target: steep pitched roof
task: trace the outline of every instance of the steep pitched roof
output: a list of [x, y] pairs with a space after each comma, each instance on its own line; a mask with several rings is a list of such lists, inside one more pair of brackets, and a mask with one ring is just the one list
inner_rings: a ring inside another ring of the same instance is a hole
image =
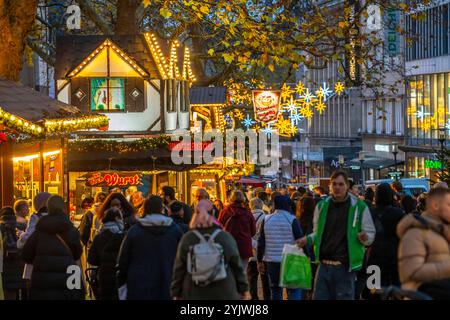
[[71, 36], [62, 36], [57, 38], [56, 51], [55, 79], [63, 79], [67, 77], [71, 71], [75, 68], [99, 46], [107, 39], [109, 39], [116, 44], [129, 55], [149, 74], [151, 79], [158, 79], [160, 76], [145, 39], [143, 35], [112, 35], [106, 36], [102, 35], [86, 36], [73, 35]]

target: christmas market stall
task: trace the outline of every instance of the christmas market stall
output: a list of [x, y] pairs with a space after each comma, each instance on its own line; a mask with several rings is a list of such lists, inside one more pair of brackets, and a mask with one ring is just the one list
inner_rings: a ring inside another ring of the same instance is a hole
[[[160, 187], [167, 185], [176, 187], [178, 199], [187, 199], [189, 193], [186, 188], [187, 166], [172, 164], [169, 147], [170, 135], [179, 130], [190, 130], [190, 118], [189, 87], [196, 80], [191, 68], [189, 47], [176, 40], [167, 40], [159, 38], [154, 31], [135, 35], [87, 36], [75, 35], [58, 37], [55, 75], [58, 99], [77, 106], [82, 110], [106, 115], [110, 119], [108, 132], [79, 132], [70, 140], [69, 147], [71, 151], [69, 159], [71, 201], [75, 207], [80, 205], [83, 195], [93, 195], [99, 190], [108, 191], [114, 188], [119, 188], [124, 192], [141, 191], [144, 195], [148, 193], [157, 194]], [[140, 176], [139, 181], [126, 179], [131, 174]], [[103, 181], [93, 185], [89, 182], [92, 177]], [[105, 177], [119, 177], [110, 181]]]
[[12, 205], [16, 199], [26, 199], [30, 200], [39, 192], [45, 191], [54, 194], [67, 196], [67, 136], [78, 130], [99, 129], [104, 130], [108, 128], [108, 120], [106, 116], [81, 111], [77, 108], [50, 98], [32, 89], [0, 77], [0, 113], [1, 185], [1, 206]]

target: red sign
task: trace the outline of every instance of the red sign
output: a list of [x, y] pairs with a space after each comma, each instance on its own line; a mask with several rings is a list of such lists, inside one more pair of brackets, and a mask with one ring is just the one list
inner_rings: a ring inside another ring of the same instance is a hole
[[194, 142], [188, 143], [181, 141], [171, 141], [169, 144], [169, 150], [171, 151], [175, 149], [175, 147], [176, 147], [178, 151], [184, 150], [185, 151], [190, 151], [203, 150], [201, 151], [208, 150], [212, 150], [213, 147], [212, 142]]
[[259, 122], [269, 122], [273, 121], [277, 119], [279, 110], [280, 102], [281, 90], [253, 90], [252, 93], [254, 109], [255, 116], [255, 120]]
[[86, 186], [96, 187], [98, 186], [119, 187], [130, 186], [134, 186], [141, 185], [141, 174], [134, 172], [95, 172], [89, 174], [86, 178]]

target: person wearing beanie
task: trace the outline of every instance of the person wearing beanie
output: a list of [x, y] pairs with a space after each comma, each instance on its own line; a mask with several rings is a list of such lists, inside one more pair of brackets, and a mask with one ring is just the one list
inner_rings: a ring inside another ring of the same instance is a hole
[[133, 300], [171, 300], [170, 287], [174, 263], [178, 245], [183, 233], [179, 226], [169, 217], [163, 215], [163, 200], [158, 196], [151, 196], [144, 201], [142, 215], [137, 221], [129, 230], [122, 243], [118, 257], [118, 269], [117, 276], [120, 299]]
[[25, 262], [34, 266], [31, 274], [30, 291], [30, 300], [80, 300], [84, 299], [84, 286], [81, 272], [78, 280], [81, 285], [81, 289], [69, 289], [66, 282], [74, 275], [67, 272], [69, 266], [80, 265], [79, 260], [82, 254], [82, 248], [79, 233], [73, 225], [65, 211], [65, 203], [63, 198], [55, 195], [50, 197], [47, 202], [48, 215], [41, 217], [36, 225], [35, 231], [26, 242], [23, 248], [22, 256]]
[[98, 288], [91, 288], [93, 289], [96, 300], [118, 300], [118, 291], [116, 283], [116, 263], [121, 244], [124, 237], [124, 222], [120, 211], [116, 208], [111, 208], [106, 211], [102, 221], [101, 229], [99, 234], [95, 236], [88, 252], [87, 260], [90, 265], [98, 268], [95, 276], [98, 281]]
[[17, 245], [19, 249], [23, 248], [26, 241], [31, 235], [34, 231], [37, 223], [40, 218], [48, 214], [47, 211], [47, 201], [51, 196], [51, 194], [46, 192], [41, 192], [36, 195], [33, 201], [33, 205], [36, 212], [32, 214], [29, 220], [28, 225], [24, 233], [20, 235], [18, 240]]
[[2, 237], [0, 240], [3, 244], [3, 272], [2, 276], [4, 293], [6, 300], [20, 300], [25, 294], [25, 283], [22, 279], [22, 275], [24, 264], [21, 258], [20, 251], [17, 247], [17, 238], [18, 228], [17, 221], [13, 207], [3, 207], [0, 211], [0, 230]]
[[[283, 248], [285, 244], [295, 244], [296, 240], [301, 239], [303, 235], [300, 225], [295, 216], [290, 213], [291, 208], [289, 196], [277, 195], [273, 198], [274, 207], [274, 211], [271, 215], [266, 215], [260, 226], [260, 234], [257, 247], [257, 258], [258, 270], [260, 274], [268, 273], [271, 285], [272, 300], [283, 300], [283, 288], [279, 287], [279, 280]], [[288, 300], [301, 300], [301, 289], [287, 289]]]

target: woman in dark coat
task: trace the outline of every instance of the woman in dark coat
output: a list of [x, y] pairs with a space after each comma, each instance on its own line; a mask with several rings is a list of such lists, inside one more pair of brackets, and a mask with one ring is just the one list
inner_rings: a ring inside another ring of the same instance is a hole
[[[82, 271], [78, 270], [79, 272], [68, 273], [68, 266], [78, 265], [82, 252], [82, 248], [79, 233], [73, 225], [68, 216], [64, 211], [65, 205], [64, 200], [59, 196], [51, 196], [47, 203], [48, 215], [40, 218], [33, 233], [24, 245], [22, 255], [25, 262], [33, 265], [33, 270], [31, 275], [30, 292], [30, 299], [35, 300], [80, 300], [84, 299], [84, 288], [82, 278]], [[79, 284], [79, 288], [69, 289], [67, 283], [76, 285]]]
[[145, 200], [143, 210], [143, 217], [138, 219], [136, 224], [133, 225], [128, 232], [123, 242], [119, 253], [118, 262], [118, 287], [122, 292], [126, 286], [126, 300], [170, 300], [170, 285], [172, 276], [172, 272], [178, 244], [183, 234], [179, 226], [174, 223], [172, 219], [162, 214], [163, 210], [163, 203], [161, 198], [157, 196], [152, 196]]
[[238, 190], [234, 190], [230, 197], [230, 202], [231, 204], [226, 207], [220, 212], [218, 220], [224, 226], [224, 230], [229, 232], [233, 236], [237, 243], [244, 270], [247, 270], [248, 261], [253, 255], [252, 238], [256, 233], [256, 222], [250, 210], [245, 207], [245, 196], [243, 192]]
[[97, 273], [98, 287], [98, 291], [96, 297], [97, 300], [118, 300], [118, 291], [116, 283], [116, 266], [117, 258], [124, 235], [124, 225], [120, 210], [113, 208], [106, 211], [105, 215], [102, 221], [102, 225], [100, 233], [95, 237], [89, 250], [87, 260], [90, 265], [98, 267]]
[[376, 265], [380, 267], [381, 271], [381, 286], [400, 285], [398, 272], [397, 259], [397, 255], [399, 240], [396, 231], [397, 226], [400, 221], [405, 215], [402, 209], [395, 205], [394, 198], [394, 192], [388, 183], [383, 183], [377, 186], [375, 193], [375, 207], [371, 210], [376, 229], [376, 237], [370, 249], [368, 265]]
[[2, 237], [0, 240], [3, 244], [3, 272], [2, 276], [4, 293], [7, 300], [19, 300], [25, 289], [25, 284], [22, 279], [22, 275], [24, 266], [19, 249], [17, 247], [17, 242], [18, 238], [17, 236], [18, 226], [13, 207], [5, 207], [0, 210], [0, 229]]

